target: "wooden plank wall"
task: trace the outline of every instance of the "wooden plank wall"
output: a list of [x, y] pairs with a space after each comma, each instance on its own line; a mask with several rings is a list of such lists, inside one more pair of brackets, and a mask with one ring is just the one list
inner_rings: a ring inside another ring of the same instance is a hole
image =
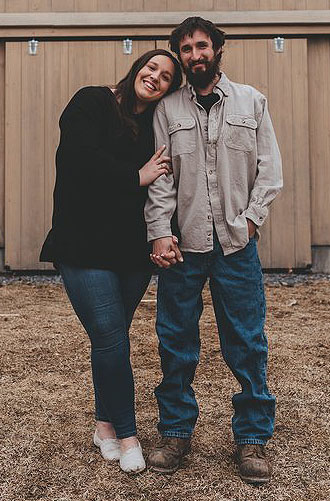
[[5, 160], [4, 141], [5, 119], [5, 44], [0, 42], [0, 248], [4, 248], [4, 229], [5, 223], [4, 219], [5, 207], [4, 199], [5, 191], [4, 183], [5, 181]]
[[[80, 86], [92, 84], [111, 84], [121, 78], [139, 54], [155, 47], [155, 41], [135, 41], [132, 56], [122, 56], [122, 42], [52, 42], [40, 44], [37, 56], [32, 58], [28, 55], [25, 43], [9, 42], [7, 46], [6, 69], [7, 94], [6, 103], [6, 223], [6, 264], [13, 269], [33, 269], [44, 267], [37, 262], [40, 246], [49, 227], [52, 208], [52, 190], [54, 182], [54, 156], [58, 138], [58, 116], [69, 98]], [[308, 110], [307, 75], [307, 40], [287, 40], [285, 53], [275, 53], [272, 40], [229, 40], [222, 67], [231, 79], [251, 84], [269, 96], [270, 106], [284, 161], [285, 188], [272, 208], [270, 217], [262, 230], [261, 256], [264, 268], [304, 267], [311, 261], [308, 144], [307, 114]], [[167, 42], [158, 41], [156, 46], [166, 46]], [[284, 120], [283, 109], [287, 110]]]
[[[244, 82], [254, 86], [268, 97], [269, 105], [283, 159], [284, 189], [271, 207], [270, 215], [261, 229], [260, 257], [264, 268], [304, 268], [311, 263], [311, 218], [310, 195], [310, 177], [308, 125], [308, 89], [307, 40], [285, 40], [285, 53], [275, 53], [272, 40], [234, 40], [227, 40], [222, 64], [222, 68], [231, 79], [238, 82]], [[318, 191], [323, 191], [322, 200], [328, 196], [327, 184], [323, 185], [319, 180], [317, 187]], [[326, 169], [326, 159], [330, 159], [330, 151], [324, 157], [322, 165], [318, 167], [318, 171]], [[330, 111], [328, 106], [323, 109], [324, 120], [327, 118], [330, 126], [330, 113], [326, 114], [326, 110]], [[156, 46], [167, 48], [167, 41], [158, 41]], [[326, 90], [323, 82], [318, 81], [318, 86], [313, 88]], [[330, 129], [324, 128], [323, 135]], [[326, 81], [330, 83], [330, 74]], [[322, 218], [319, 210], [317, 216]], [[330, 201], [329, 210], [326, 214], [330, 214]], [[326, 223], [330, 226], [328, 218]], [[328, 176], [330, 182], [330, 170]], [[326, 55], [322, 54], [325, 60]]]
[[244, 82], [254, 86], [268, 97], [270, 111], [275, 128], [283, 159], [284, 189], [271, 208], [270, 216], [261, 230], [262, 238], [260, 248], [260, 253], [263, 266], [267, 268], [305, 267], [311, 262], [310, 199], [308, 129], [307, 53], [307, 40], [286, 40], [284, 53], [275, 53], [272, 40], [245, 40], [243, 44], [241, 40], [227, 40], [223, 68], [227, 75], [235, 81]]
[[0, 12], [104, 12], [111, 11], [115, 12], [138, 11], [210, 11], [216, 10], [221, 11], [264, 10], [317, 10], [330, 9], [330, 0], [0, 0]]
[[[227, 40], [222, 65], [228, 77], [234, 81], [251, 84], [268, 97], [270, 110], [281, 151], [283, 160], [284, 188], [271, 207], [269, 216], [261, 229], [260, 256], [264, 268], [304, 268], [311, 263], [310, 194], [308, 128], [300, 124], [308, 124], [307, 55], [307, 40], [285, 40], [285, 53], [275, 53], [272, 40], [236, 40]], [[167, 41], [157, 42], [157, 47], [167, 48]], [[288, 110], [285, 116], [283, 110]]]
[[330, 38], [321, 38], [315, 39], [309, 41], [308, 61], [309, 73], [308, 77], [309, 99], [309, 115], [310, 125], [309, 130], [310, 142], [311, 199], [312, 221], [312, 245], [330, 245], [330, 193], [329, 189], [330, 183]]
[[[291, 159], [294, 166], [306, 161], [310, 148], [311, 210], [312, 245], [330, 245], [330, 196], [327, 188], [330, 182], [330, 117], [330, 38], [315, 39], [311, 38], [308, 42], [308, 76], [304, 84], [308, 85], [309, 117], [309, 144], [305, 143], [304, 148], [296, 150], [295, 155]], [[273, 10], [281, 10], [330, 9], [330, 0], [0, 0], [0, 12], [37, 12], [158, 11], [197, 11]], [[55, 115], [75, 87], [74, 79], [88, 81], [88, 75], [72, 76], [71, 84], [58, 72], [54, 71], [54, 67], [48, 67], [53, 58], [45, 54], [44, 71], [52, 75], [53, 82], [44, 88], [45, 94], [50, 93], [59, 101], [54, 105], [44, 110], [45, 134], [53, 140], [47, 143], [43, 153], [46, 163], [51, 162], [57, 139], [56, 135], [51, 133]], [[8, 180], [6, 188], [4, 182], [4, 167], [5, 161], [4, 140], [5, 107], [4, 100], [4, 43], [0, 43], [0, 249], [4, 244], [5, 217], [4, 190], [13, 205], [19, 201], [14, 198], [22, 196], [15, 188], [16, 182], [22, 181], [22, 172], [17, 172]], [[306, 216], [306, 205], [299, 205], [303, 198], [299, 197], [289, 202], [285, 202], [286, 209], [295, 211], [302, 214], [295, 224], [293, 240], [297, 240], [297, 234], [303, 232], [305, 242], [309, 238], [305, 228], [299, 221], [304, 221]], [[45, 206], [45, 214], [50, 214], [52, 201], [48, 187], [53, 185], [53, 171], [47, 169], [40, 179], [40, 183], [44, 183], [45, 193], [43, 202]], [[295, 185], [298, 191], [300, 182], [305, 193], [306, 191], [305, 177], [309, 174], [294, 167], [296, 173], [287, 175], [286, 186]], [[299, 119], [308, 122], [307, 107], [301, 106], [301, 91], [292, 87], [292, 104], [298, 110]], [[265, 73], [254, 69], [253, 84], [268, 95], [272, 92], [267, 86]], [[68, 50], [53, 43], [48, 50], [55, 50], [59, 63], [56, 68], [63, 68], [63, 59], [71, 57]], [[246, 76], [242, 64], [242, 53], [238, 49], [235, 64], [236, 79], [243, 82]], [[20, 219], [29, 215], [24, 213], [24, 199], [21, 213], [8, 215], [13, 221], [6, 219], [6, 223], [18, 227], [25, 222]], [[288, 73], [282, 78], [287, 79], [305, 78], [307, 67], [301, 65], [301, 72], [296, 64], [295, 76], [291, 71], [288, 63]], [[7, 252], [17, 254], [14, 261], [20, 262], [21, 244], [17, 246], [17, 241], [6, 242]], [[17, 76], [17, 86], [21, 85], [20, 80], [29, 69], [23, 63], [21, 68], [10, 68]], [[16, 114], [24, 112], [24, 103], [19, 99], [15, 102], [9, 101], [6, 106], [16, 108]], [[277, 248], [272, 245], [264, 246], [264, 262], [271, 263], [273, 259], [270, 248]], [[301, 129], [295, 127], [295, 121], [292, 125], [294, 143], [301, 144]], [[267, 241], [272, 242], [271, 218], [264, 229]], [[235, 49], [239, 47], [239, 41], [227, 41], [227, 48]], [[304, 58], [300, 50], [296, 53], [293, 44], [290, 57]], [[295, 247], [296, 262], [304, 263], [304, 256], [299, 256], [299, 248]], [[22, 155], [18, 147], [8, 160], [9, 164], [14, 161], [13, 157]], [[131, 63], [130, 57], [123, 60], [126, 66], [122, 68], [123, 74]], [[252, 52], [259, 41], [250, 41]], [[49, 227], [49, 216], [45, 216], [44, 227]], [[115, 70], [113, 81], [118, 81], [118, 70]], [[273, 66], [268, 66], [270, 72], [276, 69], [276, 60]], [[281, 119], [276, 117], [277, 110], [272, 110], [275, 121]], [[118, 57], [121, 52], [121, 46], [117, 45]], [[50, 103], [50, 99], [45, 95], [45, 103]], [[278, 81], [278, 75], [274, 74], [274, 81]], [[288, 97], [285, 89], [284, 100]], [[245, 54], [245, 62], [250, 55]], [[19, 62], [22, 55], [17, 54]], [[25, 182], [29, 185], [29, 176]], [[136, 57], [135, 51], [131, 58]], [[85, 72], [81, 66], [80, 72]], [[55, 86], [52, 92], [51, 85]]]
[[59, 139], [58, 119], [68, 100], [78, 88], [87, 85], [108, 85], [120, 80], [137, 57], [148, 50], [155, 48], [155, 41], [135, 41], [132, 55], [123, 57], [121, 42], [95, 41], [91, 42], [56, 42], [40, 44], [37, 55], [33, 57], [29, 56], [24, 43], [6, 42], [6, 140], [7, 146], [5, 164], [6, 168], [5, 185], [6, 215], [5, 236], [6, 242], [5, 263], [12, 269], [49, 269], [51, 265], [38, 263], [38, 258], [41, 244], [50, 227], [53, 202], [52, 198], [55, 176], [55, 152]]
[[[21, 263], [21, 257], [20, 233], [21, 223], [21, 123], [21, 79], [22, 75], [21, 68], [21, 48], [20, 44], [8, 44], [6, 48], [6, 72], [5, 76], [6, 88], [5, 114], [6, 118], [6, 140], [7, 144], [15, 145], [15, 147], [5, 149], [5, 161], [6, 175], [9, 171], [11, 176], [5, 175], [5, 196], [6, 200], [5, 221], [5, 249], [7, 254], [11, 255], [13, 263]], [[16, 232], [13, 232], [12, 238], [7, 238], [8, 229], [16, 227]], [[9, 67], [7, 63], [8, 58], [13, 62]], [[11, 92], [7, 93], [9, 82]]]

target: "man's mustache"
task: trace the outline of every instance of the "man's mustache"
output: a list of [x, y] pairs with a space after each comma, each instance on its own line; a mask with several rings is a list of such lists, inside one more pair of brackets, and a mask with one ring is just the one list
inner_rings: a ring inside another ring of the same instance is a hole
[[189, 63], [189, 68], [191, 68], [197, 65], [202, 64], [206, 64], [207, 66], [208, 60], [206, 59], [199, 59], [198, 61], [194, 61]]

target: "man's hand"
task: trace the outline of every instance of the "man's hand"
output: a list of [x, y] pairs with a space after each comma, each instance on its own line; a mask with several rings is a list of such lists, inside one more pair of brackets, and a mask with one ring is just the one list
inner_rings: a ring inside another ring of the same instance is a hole
[[183, 258], [178, 246], [178, 240], [176, 236], [170, 236], [157, 239], [153, 241], [153, 251], [150, 257], [153, 263], [157, 265], [161, 268], [168, 268], [178, 262], [183, 262]]
[[247, 218], [248, 230], [249, 238], [250, 238], [254, 237], [257, 227], [255, 223], [251, 220]]

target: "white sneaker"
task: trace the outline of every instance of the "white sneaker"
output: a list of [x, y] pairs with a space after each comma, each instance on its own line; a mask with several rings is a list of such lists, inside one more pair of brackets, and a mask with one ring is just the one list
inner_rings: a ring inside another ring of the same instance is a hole
[[93, 440], [95, 446], [99, 447], [102, 455], [104, 459], [111, 461], [115, 460], [119, 460], [121, 456], [120, 452], [120, 448], [119, 441], [116, 439], [109, 438], [105, 439], [100, 439], [95, 429]]
[[120, 454], [120, 467], [124, 472], [129, 473], [138, 473], [142, 471], [146, 468], [146, 464], [142, 453], [142, 449], [140, 444], [138, 441], [138, 445], [130, 448]]

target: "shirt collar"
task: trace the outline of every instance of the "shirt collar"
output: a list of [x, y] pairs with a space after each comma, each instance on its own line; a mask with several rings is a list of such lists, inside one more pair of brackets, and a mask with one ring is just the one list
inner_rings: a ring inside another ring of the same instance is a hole
[[[220, 78], [214, 87], [213, 92], [220, 95], [221, 97], [221, 92], [226, 98], [229, 94], [229, 80], [225, 74], [225, 73], [221, 72], [221, 74]], [[193, 86], [188, 82], [187, 83], [187, 88], [190, 95], [191, 99], [196, 99], [196, 92]]]

